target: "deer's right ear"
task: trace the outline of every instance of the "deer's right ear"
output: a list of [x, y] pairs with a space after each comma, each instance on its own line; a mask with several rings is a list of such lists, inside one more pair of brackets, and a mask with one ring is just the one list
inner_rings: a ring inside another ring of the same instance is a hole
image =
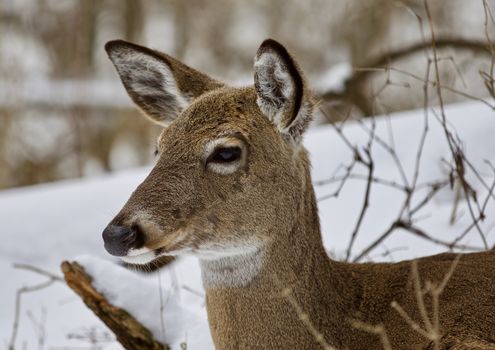
[[129, 95], [137, 106], [153, 121], [162, 125], [166, 125], [176, 118], [190, 103], [193, 99], [208, 91], [221, 87], [223, 84], [189, 67], [168, 55], [134, 44], [120, 40], [107, 42], [105, 49], [114, 65]]

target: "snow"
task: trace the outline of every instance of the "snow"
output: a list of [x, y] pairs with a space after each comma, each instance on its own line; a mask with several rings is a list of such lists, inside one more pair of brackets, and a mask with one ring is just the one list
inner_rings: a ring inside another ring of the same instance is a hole
[[[30, 272], [12, 268], [12, 262], [27, 263], [57, 273], [60, 261], [77, 259], [94, 278], [96, 287], [118, 306], [125, 308], [152, 331], [157, 339], [169, 342], [177, 349], [185, 340], [188, 349], [212, 349], [206, 319], [206, 313], [198, 263], [194, 258], [180, 259], [159, 273], [144, 275], [124, 269], [104, 252], [100, 236], [102, 230], [149, 171], [149, 167], [95, 178], [4, 191], [0, 193], [0, 219], [3, 227], [0, 233], [0, 272], [4, 277], [0, 290], [0, 340], [7, 343], [11, 333], [16, 289], [22, 286], [40, 283], [44, 278]], [[92, 344], [90, 332], [101, 334], [102, 340], [97, 346], [116, 349], [120, 346], [104, 337], [105, 327], [63, 283], [58, 283], [41, 291], [23, 295], [17, 345], [25, 344], [27, 349], [35, 346], [39, 338], [32, 318], [39, 320], [45, 309], [47, 314], [44, 324], [46, 335], [45, 343], [49, 348], [76, 347]], [[492, 109], [479, 103], [470, 102], [446, 107], [447, 119], [462, 141], [465, 152], [488, 184], [492, 183], [493, 175], [485, 160], [495, 163], [495, 116]], [[365, 181], [350, 179], [338, 197], [320, 201], [319, 208], [325, 245], [337, 257], [343, 256], [363, 201]], [[423, 110], [398, 113], [376, 119], [376, 133], [388, 143], [392, 134], [400, 160], [409, 178], [414, 168], [417, 147], [423, 128]], [[349, 164], [353, 155], [330, 125], [311, 129], [304, 141], [311, 154], [314, 181], [329, 178], [341, 164]], [[353, 250], [354, 256], [381, 234], [396, 217], [404, 195], [396, 190], [376, 184], [372, 188], [369, 208]], [[444, 189], [418, 215], [418, 226], [436, 238], [450, 240], [460, 234], [471, 221], [464, 202], [459, 206], [457, 222], [449, 224], [454, 195], [452, 190]], [[450, 160], [450, 154], [441, 127], [434, 114], [430, 113], [428, 134], [418, 183], [446, 177], [447, 173], [441, 159]], [[444, 248], [400, 230], [391, 236], [370, 256], [375, 260], [399, 260], [442, 252]], [[376, 143], [373, 148], [377, 176], [401, 182], [394, 160]], [[347, 139], [363, 147], [369, 137], [359, 122], [348, 122], [343, 129]], [[495, 241], [495, 233], [489, 230], [495, 226], [495, 207], [493, 199], [487, 207], [487, 218], [480, 223], [491, 246]], [[485, 198], [486, 190], [469, 170], [467, 176], [481, 199]], [[476, 230], [472, 230], [461, 243], [482, 247], [481, 240]], [[333, 192], [339, 184], [315, 187], [318, 198]], [[380, 256], [385, 250], [406, 247], [386, 256]], [[423, 197], [420, 193], [412, 199], [414, 204]], [[356, 173], [365, 174], [365, 168], [354, 169]], [[162, 328], [160, 306], [164, 307]]]

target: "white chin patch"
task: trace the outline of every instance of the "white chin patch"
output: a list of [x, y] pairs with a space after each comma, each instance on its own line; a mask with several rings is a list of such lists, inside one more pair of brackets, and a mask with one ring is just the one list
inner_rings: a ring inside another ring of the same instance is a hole
[[154, 251], [151, 250], [147, 248], [141, 248], [139, 249], [131, 249], [126, 256], [121, 257], [121, 260], [129, 264], [140, 265], [145, 265], [151, 262], [157, 258]]

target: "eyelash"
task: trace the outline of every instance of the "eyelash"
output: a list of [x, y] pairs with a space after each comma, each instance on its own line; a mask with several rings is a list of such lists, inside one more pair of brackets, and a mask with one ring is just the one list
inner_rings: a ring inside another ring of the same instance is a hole
[[242, 149], [236, 145], [232, 147], [220, 147], [214, 150], [208, 158], [207, 163], [211, 163], [210, 162], [223, 164], [230, 163], [237, 161], [242, 157]]

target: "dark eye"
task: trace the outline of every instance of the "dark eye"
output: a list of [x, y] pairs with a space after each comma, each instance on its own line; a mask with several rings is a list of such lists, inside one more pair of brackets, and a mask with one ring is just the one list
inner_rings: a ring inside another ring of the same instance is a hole
[[157, 157], [159, 153], [158, 149], [156, 148], [154, 151], [154, 156]]
[[224, 163], [232, 162], [237, 160], [241, 158], [242, 151], [240, 147], [223, 147], [215, 150], [212, 154], [209, 159], [209, 162]]

